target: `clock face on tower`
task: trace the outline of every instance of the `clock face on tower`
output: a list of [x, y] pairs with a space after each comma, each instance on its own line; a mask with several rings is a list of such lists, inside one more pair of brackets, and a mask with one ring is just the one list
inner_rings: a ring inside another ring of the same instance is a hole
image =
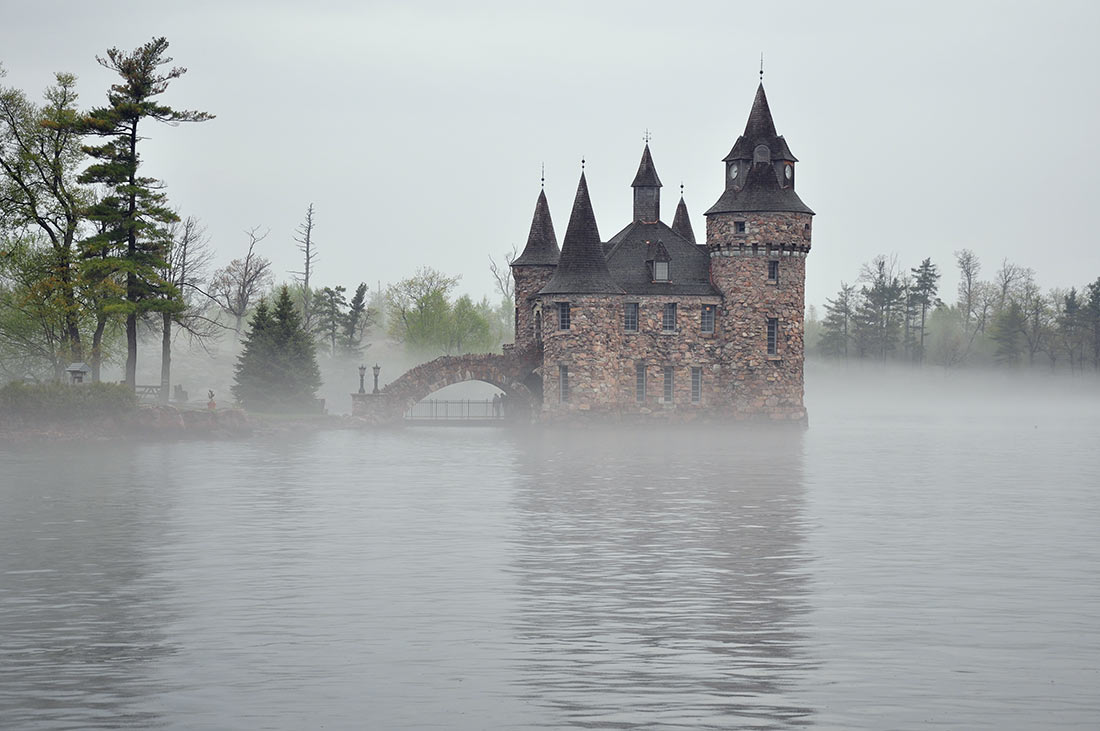
[[793, 166], [789, 165], [785, 165], [785, 177], [788, 181], [792, 179], [793, 173]]
[[735, 163], [730, 165], [729, 172], [729, 176], [731, 180], [736, 179], [738, 174], [738, 165]]

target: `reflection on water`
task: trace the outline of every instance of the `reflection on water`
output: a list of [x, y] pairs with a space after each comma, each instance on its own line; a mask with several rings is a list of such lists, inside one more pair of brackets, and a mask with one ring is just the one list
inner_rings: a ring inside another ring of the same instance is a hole
[[818, 387], [810, 431], [606, 432], [595, 430], [510, 433], [494, 429], [409, 429], [403, 432], [338, 432], [235, 443], [145, 444], [107, 450], [78, 444], [0, 451], [0, 729], [41, 730], [115, 728], [205, 729], [888, 728], [1046, 729], [1099, 728], [1100, 526], [1100, 398], [1085, 390], [1039, 389], [1004, 399], [962, 390], [937, 403], [938, 382], [903, 407]]
[[516, 576], [519, 607], [517, 630], [526, 699], [556, 711], [549, 725], [608, 728], [661, 727], [782, 728], [811, 715], [795, 698], [795, 682], [811, 664], [802, 648], [806, 585], [802, 538], [801, 431], [764, 435], [740, 432], [722, 434], [638, 432], [618, 435], [549, 433], [537, 445], [520, 453], [515, 503], [520, 527], [512, 568]]
[[150, 464], [123, 456], [121, 472], [89, 469], [99, 461], [62, 460], [40, 453], [27, 455], [5, 454], [4, 469], [8, 489], [3, 493], [0, 520], [2, 551], [0, 562], [0, 728], [30, 728], [47, 718], [52, 728], [86, 728], [92, 725], [146, 728], [157, 724], [158, 713], [133, 705], [156, 690], [150, 682], [151, 666], [175, 651], [175, 643], [162, 632], [170, 611], [161, 600], [168, 582], [151, 573], [145, 552], [151, 538], [163, 530], [163, 513], [140, 498], [146, 485], [161, 483]]

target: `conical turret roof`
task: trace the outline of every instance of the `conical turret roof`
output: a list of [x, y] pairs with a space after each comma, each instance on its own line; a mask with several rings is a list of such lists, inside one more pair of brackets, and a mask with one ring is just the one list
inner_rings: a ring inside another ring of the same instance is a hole
[[560, 256], [560, 251], [556, 238], [544, 189], [542, 190], [537, 200], [527, 243], [522, 253], [512, 262], [511, 266], [552, 266], [557, 264]]
[[764, 144], [769, 148], [772, 160], [788, 160], [797, 162], [783, 137], [777, 134], [762, 82], [758, 87], [751, 111], [743, 134], [738, 138], [730, 152], [722, 161], [745, 160], [753, 159], [753, 151], [759, 145]]
[[589, 195], [585, 176], [582, 172], [555, 273], [548, 283], [540, 290], [539, 294], [576, 294], [623, 293], [622, 289], [613, 281], [609, 273]]
[[685, 201], [682, 194], [676, 209], [671, 229], [693, 244], [697, 242], [696, 241], [690, 221]]
[[657, 175], [648, 143], [646, 143], [636, 176], [632, 183], [632, 187], [663, 187]]

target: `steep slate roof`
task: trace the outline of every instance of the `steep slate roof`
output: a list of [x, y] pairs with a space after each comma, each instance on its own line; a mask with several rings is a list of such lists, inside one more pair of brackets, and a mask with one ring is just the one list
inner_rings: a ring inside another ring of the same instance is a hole
[[646, 143], [637, 173], [631, 187], [663, 187], [657, 175], [648, 144]]
[[695, 245], [696, 241], [690, 221], [685, 201], [682, 194], [678, 203], [671, 228], [684, 239]]
[[622, 294], [623, 290], [613, 280], [608, 270], [590, 200], [585, 176], [582, 172], [555, 273], [548, 283], [540, 290], [539, 294]]
[[[719, 295], [710, 282], [710, 267], [709, 254], [662, 222], [645, 223], [637, 221], [628, 225], [605, 244], [608, 268], [612, 277], [628, 294], [673, 295]], [[647, 261], [659, 257], [662, 248], [668, 257], [671, 282], [654, 282]]]
[[731, 212], [796, 212], [813, 214], [812, 210], [803, 203], [793, 188], [782, 188], [779, 184], [773, 164], [769, 162], [760, 162], [753, 165], [741, 190], [728, 188], [719, 199], [704, 215]]
[[527, 242], [523, 252], [512, 262], [511, 266], [552, 266], [557, 264], [560, 256], [560, 250], [556, 239], [544, 189], [538, 197]]
[[797, 162], [783, 137], [777, 134], [762, 83], [758, 87], [752, 108], [743, 133], [737, 140], [730, 152], [722, 161], [726, 162], [737, 160], [752, 160], [755, 147], [761, 144], [767, 145], [770, 151], [772, 160], [787, 160]]

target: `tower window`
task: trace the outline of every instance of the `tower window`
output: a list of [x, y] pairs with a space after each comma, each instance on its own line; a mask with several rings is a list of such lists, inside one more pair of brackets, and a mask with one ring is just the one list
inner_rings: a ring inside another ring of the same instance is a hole
[[735, 221], [734, 225], [734, 229], [735, 233], [742, 234], [746, 233], [746, 221]]
[[671, 303], [666, 303], [664, 308], [662, 322], [662, 330], [665, 332], [675, 332], [677, 328], [677, 303], [673, 302]]
[[663, 261], [654, 261], [654, 281], [669, 281], [670, 278], [669, 273], [669, 262]]
[[541, 310], [535, 311], [534, 324], [534, 334], [536, 342], [541, 345], [542, 341], [542, 314]]
[[557, 304], [559, 320], [559, 330], [569, 330], [571, 326], [571, 320], [570, 303], [566, 302], [558, 302]]
[[768, 260], [768, 280], [774, 282], [778, 282], [779, 266], [779, 260]]
[[565, 403], [569, 402], [570, 390], [568, 366], [564, 365], [559, 365], [559, 394], [561, 403]]
[[773, 355], [777, 354], [778, 322], [777, 318], [767, 318], [767, 352], [769, 355]]
[[646, 368], [644, 363], [636, 363], [636, 401], [642, 403], [646, 401]]
[[693, 367], [691, 370], [691, 399], [692, 403], [701, 403], [702, 372], [702, 367]]
[[663, 370], [663, 394], [665, 403], [672, 403], [674, 398], [674, 371], [673, 366], [665, 366]]
[[639, 303], [633, 302], [628, 302], [624, 304], [624, 330], [627, 332], [637, 332], [639, 327], [638, 319], [639, 317]]
[[714, 305], [703, 305], [701, 313], [700, 330], [704, 333], [714, 333], [715, 329], [715, 311], [716, 309]]

